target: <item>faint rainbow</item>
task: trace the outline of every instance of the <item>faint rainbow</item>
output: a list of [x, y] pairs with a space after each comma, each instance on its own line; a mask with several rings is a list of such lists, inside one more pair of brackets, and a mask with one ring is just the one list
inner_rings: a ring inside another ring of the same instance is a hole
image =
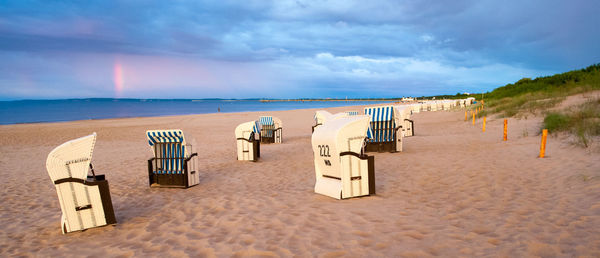
[[113, 71], [114, 75], [113, 81], [114, 80], [115, 93], [116, 97], [121, 97], [124, 85], [123, 73], [123, 69], [121, 64], [119, 60], [115, 60]]

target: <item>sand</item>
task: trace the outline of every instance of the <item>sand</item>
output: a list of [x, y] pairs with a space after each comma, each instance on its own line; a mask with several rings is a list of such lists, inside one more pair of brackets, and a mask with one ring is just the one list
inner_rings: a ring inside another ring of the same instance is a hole
[[[413, 115], [416, 136], [405, 139], [402, 153], [374, 153], [377, 195], [345, 200], [337, 200], [314, 193], [315, 174], [310, 140], [314, 109], [288, 111], [211, 114], [146, 118], [116, 119], [0, 126], [0, 256], [208, 256], [298, 256], [303, 257], [372, 256], [417, 257], [438, 256], [506, 256], [511, 257], [534, 256], [549, 257], [600, 256], [600, 159], [598, 154], [575, 145], [566, 137], [549, 137], [545, 159], [538, 158], [540, 118], [509, 119], [509, 141], [502, 142], [502, 119], [488, 118], [486, 133], [481, 133], [481, 120], [474, 126], [464, 121], [464, 111], [425, 112]], [[60, 209], [55, 189], [45, 169], [46, 155], [55, 147], [68, 140], [95, 132], [99, 133], [92, 161], [98, 173], [106, 174], [118, 224], [62, 235], [60, 228]], [[148, 188], [147, 160], [152, 155], [144, 136], [146, 129], [183, 129], [187, 136], [195, 139], [200, 158], [200, 185], [187, 189]], [[284, 122], [283, 145], [261, 145], [261, 159], [257, 163], [236, 161], [234, 129], [239, 123], [256, 119], [265, 113], [279, 117]], [[331, 113], [360, 108], [328, 108]]]

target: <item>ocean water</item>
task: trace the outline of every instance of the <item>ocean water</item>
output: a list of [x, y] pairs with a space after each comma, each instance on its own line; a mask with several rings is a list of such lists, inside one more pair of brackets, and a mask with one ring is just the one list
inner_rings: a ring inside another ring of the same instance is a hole
[[257, 100], [186, 100], [178, 99], [174, 100], [154, 99], [69, 99], [65, 100], [32, 100], [10, 101], [0, 101], [0, 124], [33, 123], [115, 118], [162, 116], [212, 113], [225, 112], [268, 111], [318, 108], [385, 103], [385, 101], [295, 101], [261, 102]]

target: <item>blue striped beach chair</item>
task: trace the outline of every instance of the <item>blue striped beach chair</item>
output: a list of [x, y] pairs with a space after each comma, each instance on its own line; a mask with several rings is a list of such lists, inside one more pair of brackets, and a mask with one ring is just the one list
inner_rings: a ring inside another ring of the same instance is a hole
[[192, 145], [187, 143], [182, 130], [176, 129], [174, 130], [147, 130], [146, 135], [149, 145], [153, 151], [154, 157], [148, 160], [149, 185], [152, 187], [177, 187], [186, 188], [199, 184], [199, 175], [197, 171], [197, 153], [193, 153]]
[[368, 107], [364, 109], [365, 115], [370, 116], [370, 125], [372, 136], [367, 142], [365, 150], [369, 152], [375, 151], [380, 152], [386, 152], [384, 151], [393, 152], [402, 151], [402, 134], [400, 130], [402, 127], [402, 123], [398, 120], [400, 117], [396, 109], [392, 106], [379, 106], [375, 107]]
[[358, 115], [358, 111], [345, 111], [345, 113], [349, 116], [354, 116]]
[[235, 130], [236, 141], [237, 147], [237, 160], [253, 161], [257, 161], [260, 157], [260, 137], [262, 129], [259, 121], [257, 120], [243, 123], [237, 126]]
[[270, 116], [261, 116], [258, 121], [259, 121], [261, 129], [260, 133], [260, 137], [261, 143], [282, 143], [282, 124], [281, 120], [276, 117]]

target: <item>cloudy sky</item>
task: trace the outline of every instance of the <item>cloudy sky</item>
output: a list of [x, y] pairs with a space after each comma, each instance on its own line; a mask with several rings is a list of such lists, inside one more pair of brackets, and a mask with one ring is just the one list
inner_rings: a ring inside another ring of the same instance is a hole
[[0, 100], [106, 97], [157, 98], [249, 98], [258, 97], [281, 98], [316, 97], [401, 97], [488, 91], [524, 77], [539, 77], [581, 68], [600, 62], [600, 0], [522, 0], [493, 1], [481, 0], [426, 1], [350, 0], [172, 1], [50, 1], [9, 0], [0, 2]]

